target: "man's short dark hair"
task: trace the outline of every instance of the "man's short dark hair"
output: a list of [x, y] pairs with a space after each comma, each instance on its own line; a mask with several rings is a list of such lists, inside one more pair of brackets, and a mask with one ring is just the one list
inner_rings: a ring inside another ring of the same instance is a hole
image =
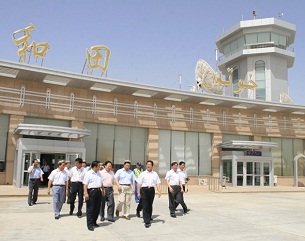
[[152, 160], [148, 160], [146, 163], [146, 164], [151, 163], [152, 167], [154, 164]]
[[106, 166], [109, 162], [112, 166], [112, 162], [107, 160], [106, 162], [105, 160], [104, 166]]
[[183, 163], [184, 164], [186, 163], [184, 161], [180, 161], [179, 164], [180, 167]]
[[76, 157], [75, 162], [82, 163], [83, 163], [83, 162], [82, 158], [77, 158]]
[[93, 161], [91, 164], [91, 168], [98, 167], [100, 162], [98, 161]]
[[178, 165], [178, 162], [175, 161], [171, 163], [171, 166]]

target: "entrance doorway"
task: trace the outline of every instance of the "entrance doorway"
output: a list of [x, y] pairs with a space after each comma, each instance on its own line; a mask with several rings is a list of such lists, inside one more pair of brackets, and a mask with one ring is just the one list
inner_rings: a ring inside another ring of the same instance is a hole
[[52, 170], [56, 169], [58, 161], [67, 159], [66, 158], [66, 155], [62, 153], [41, 153], [40, 158], [40, 166], [42, 169], [44, 173], [43, 175], [43, 179], [44, 181], [42, 183], [43, 186], [47, 186], [48, 181], [48, 177]]
[[270, 186], [271, 165], [271, 161], [264, 161], [242, 160], [238, 160], [236, 163], [236, 182], [237, 186]]

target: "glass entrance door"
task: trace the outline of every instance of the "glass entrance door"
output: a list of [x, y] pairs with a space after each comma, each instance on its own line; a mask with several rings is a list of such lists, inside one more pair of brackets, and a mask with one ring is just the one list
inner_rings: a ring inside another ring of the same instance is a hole
[[261, 184], [261, 162], [253, 161], [246, 161], [246, 186], [260, 186]]
[[28, 172], [28, 168], [32, 165], [32, 161], [35, 159], [39, 159], [40, 154], [35, 152], [30, 152], [28, 153], [24, 153], [23, 158], [23, 166], [22, 179], [23, 186], [27, 186], [28, 184], [29, 175]]

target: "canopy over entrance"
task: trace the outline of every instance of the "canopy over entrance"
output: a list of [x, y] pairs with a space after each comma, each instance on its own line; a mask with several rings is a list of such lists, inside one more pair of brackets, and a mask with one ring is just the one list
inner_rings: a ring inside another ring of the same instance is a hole
[[221, 143], [217, 146], [228, 149], [254, 149], [267, 148], [278, 147], [278, 144], [273, 142], [269, 142], [253, 141], [232, 140]]
[[34, 136], [54, 137], [65, 138], [76, 139], [85, 137], [91, 135], [91, 130], [86, 130], [82, 129], [65, 127], [57, 126], [46, 125], [30, 124], [19, 124], [15, 130], [14, 129], [14, 134], [16, 134]]

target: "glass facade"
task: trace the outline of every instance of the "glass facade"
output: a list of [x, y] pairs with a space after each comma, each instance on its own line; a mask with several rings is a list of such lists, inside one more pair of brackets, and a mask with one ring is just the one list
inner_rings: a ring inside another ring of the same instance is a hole
[[226, 45], [224, 47], [223, 52], [225, 56], [228, 56], [233, 54], [244, 49], [253, 49], [258, 48], [273, 47], [277, 47], [282, 49], [286, 49], [287, 47], [287, 37], [283, 35], [271, 32], [261, 32], [259, 33], [254, 33], [246, 34], [232, 41]]
[[86, 149], [86, 156], [87, 162], [91, 163], [92, 161], [97, 160], [103, 162], [107, 160], [112, 161], [115, 165], [117, 169], [123, 164], [124, 160], [131, 160], [132, 166], [137, 162], [145, 163], [147, 160], [147, 137], [148, 139], [147, 129], [143, 128], [129, 127], [119, 126], [103, 124], [85, 123], [84, 125], [86, 129], [91, 130], [91, 136], [84, 138], [85, 145]]
[[183, 161], [186, 163], [186, 168], [188, 175], [211, 175], [211, 134], [204, 133], [190, 132], [177, 131], [163, 130], [159, 130], [159, 175], [165, 176], [166, 172], [171, 168], [170, 164], [173, 160], [178, 162]]
[[[304, 140], [300, 139], [278, 138], [264, 138], [264, 141], [268, 141], [277, 143], [279, 147], [273, 148], [271, 148], [272, 158], [273, 156], [274, 162], [274, 171], [275, 175], [282, 176], [292, 176], [294, 175], [293, 171], [294, 163], [294, 157], [298, 155], [299, 154], [304, 154]], [[304, 158], [300, 158], [298, 164], [298, 175], [301, 176], [305, 176], [304, 162]]]
[[265, 62], [260, 60], [261, 61], [256, 61], [255, 66], [255, 80], [258, 86], [257, 87], [255, 90], [256, 95], [256, 99], [261, 100], [266, 100], [266, 89], [265, 72]]
[[7, 115], [0, 114], [0, 124], [1, 122], [0, 134], [1, 138], [0, 139], [0, 172], [6, 171], [5, 170], [6, 162], [5, 164], [6, 156], [6, 151], [8, 134], [9, 126], [9, 116]]
[[238, 66], [235, 66], [233, 69], [233, 77], [232, 82], [233, 90], [233, 96], [235, 97], [239, 97], [239, 94], [235, 94], [234, 91], [240, 90], [239, 89], [238, 85], [239, 77], [239, 70]]

